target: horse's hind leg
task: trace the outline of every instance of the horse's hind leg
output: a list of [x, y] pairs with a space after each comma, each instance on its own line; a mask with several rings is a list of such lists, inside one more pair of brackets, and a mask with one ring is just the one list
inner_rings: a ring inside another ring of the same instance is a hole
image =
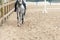
[[22, 25], [24, 22], [24, 15], [22, 13]]

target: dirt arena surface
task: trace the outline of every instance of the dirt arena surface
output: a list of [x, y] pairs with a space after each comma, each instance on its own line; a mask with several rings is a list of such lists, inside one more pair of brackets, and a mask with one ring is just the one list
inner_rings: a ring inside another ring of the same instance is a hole
[[[53, 10], [50, 9], [50, 10], [48, 9], [48, 13], [42, 13], [42, 11], [43, 9], [42, 9], [42, 6], [35, 5], [35, 6], [33, 5], [33, 6], [32, 5], [28, 7], [27, 7], [27, 12], [26, 13], [24, 24], [19, 27], [17, 27], [17, 19], [16, 19], [16, 13], [14, 11], [12, 15], [9, 17], [9, 19], [6, 21], [6, 23], [3, 24], [3, 26], [0, 27], [0, 40], [60, 40], [60, 9], [59, 10], [56, 9], [56, 10], [53, 9]], [[37, 7], [36, 7], [37, 6]]]

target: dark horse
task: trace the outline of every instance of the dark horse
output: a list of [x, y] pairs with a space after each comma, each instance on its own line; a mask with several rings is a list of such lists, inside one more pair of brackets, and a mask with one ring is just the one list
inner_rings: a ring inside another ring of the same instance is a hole
[[26, 12], [26, 2], [25, 4], [24, 0], [17, 0], [15, 3], [15, 12], [17, 12], [17, 21], [19, 22], [16, 22], [21, 24], [22, 22], [22, 25], [24, 21], [24, 17]]

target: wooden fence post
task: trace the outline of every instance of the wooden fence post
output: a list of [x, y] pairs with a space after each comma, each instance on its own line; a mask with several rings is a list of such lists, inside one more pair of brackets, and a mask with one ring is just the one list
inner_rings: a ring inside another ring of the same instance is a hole
[[0, 25], [4, 23], [4, 21], [5, 23], [7, 19], [9, 15], [10, 15], [12, 11], [15, 11], [13, 10], [14, 4], [15, 1], [12, 2], [6, 3], [1, 6], [0, 9]]
[[[2, 18], [4, 14], [3, 13], [3, 6], [1, 9], [1, 16]], [[0, 24], [2, 25], [3, 23], [3, 19]]]

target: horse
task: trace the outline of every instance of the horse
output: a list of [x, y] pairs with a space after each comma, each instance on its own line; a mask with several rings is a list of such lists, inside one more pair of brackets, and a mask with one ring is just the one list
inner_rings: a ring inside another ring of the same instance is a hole
[[23, 24], [24, 22], [24, 18], [26, 11], [26, 2], [25, 4], [24, 0], [17, 0], [15, 4], [15, 11], [17, 14], [17, 23], [19, 24]]

